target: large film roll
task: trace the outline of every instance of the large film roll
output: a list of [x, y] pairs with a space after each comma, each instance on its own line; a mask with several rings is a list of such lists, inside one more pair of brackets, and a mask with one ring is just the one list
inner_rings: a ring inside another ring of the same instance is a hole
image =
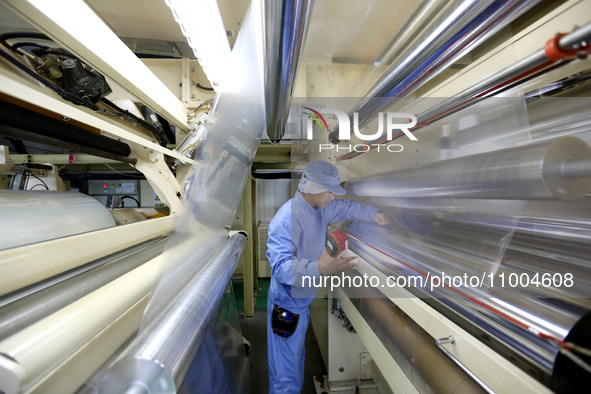
[[0, 190], [0, 250], [62, 237], [106, 228], [115, 226], [115, 222], [108, 211], [96, 200], [84, 194], [73, 192], [41, 191], [14, 191]]
[[583, 141], [574, 137], [564, 137], [551, 141], [441, 161], [405, 170], [385, 173], [344, 182], [344, 186], [348, 193], [358, 196], [387, 197], [406, 197], [421, 198], [425, 197], [515, 199], [552, 199], [575, 200], [583, 197], [591, 187], [591, 175], [579, 171], [583, 163], [591, 164], [591, 148]]
[[100, 392], [107, 394], [138, 392], [163, 393], [175, 393], [182, 382], [192, 360], [197, 352], [208, 326], [240, 256], [246, 245], [246, 234], [241, 232], [233, 236], [215, 256], [198, 276], [193, 279], [168, 309], [143, 330], [125, 352], [124, 356], [109, 369], [103, 378]]

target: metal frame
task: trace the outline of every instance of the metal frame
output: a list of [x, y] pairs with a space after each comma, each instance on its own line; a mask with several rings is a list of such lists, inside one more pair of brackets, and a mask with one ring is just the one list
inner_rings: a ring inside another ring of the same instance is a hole
[[[448, 351], [452, 355], [482, 380], [488, 387], [497, 392], [544, 393], [551, 393], [551, 390], [516, 367], [512, 363], [495, 352], [490, 348], [406, 290], [394, 287], [380, 287], [380, 291], [405, 313], [434, 338], [433, 347], [436, 339], [452, 336], [457, 340], [453, 345], [447, 347]], [[366, 322], [365, 326], [356, 320], [354, 306], [346, 301], [344, 293], [339, 289], [337, 294], [346, 313], [352, 323], [356, 326], [364, 343], [376, 361], [382, 373], [389, 382], [399, 382], [399, 367], [395, 364], [381, 362], [380, 357], [384, 357], [382, 347], [376, 344], [377, 338], [374, 333], [365, 333], [366, 329], [372, 331]], [[380, 278], [380, 283], [387, 283], [386, 275], [358, 256], [359, 264], [357, 269], [360, 273]], [[342, 256], [356, 256], [348, 249]], [[395, 383], [391, 387], [396, 393], [396, 385], [401, 383]]]
[[[68, 392], [82, 384], [91, 370], [93, 374], [139, 326], [149, 293], [153, 290], [164, 254], [121, 277], [0, 342], [3, 354], [15, 356], [0, 357], [0, 374], [15, 381], [14, 391], [21, 390]], [[159, 196], [170, 208], [171, 216], [0, 251], [0, 293], [4, 294], [135, 245], [146, 240], [168, 234], [175, 229], [183, 204], [183, 188], [166, 164], [165, 155], [175, 158], [186, 164], [198, 164], [194, 161], [157, 144], [141, 130], [134, 128], [132, 124], [64, 101], [48, 89], [36, 85], [2, 64], [0, 68], [0, 92], [99, 129], [102, 134], [127, 143], [131, 148], [131, 158], [137, 159], [136, 168], [143, 173]], [[182, 131], [188, 131], [186, 106], [127, 48], [84, 2], [61, 3], [48, 8], [44, 2], [6, 0], [7, 5], [27, 20], [164, 117]], [[254, 308], [253, 289], [257, 282], [250, 252], [250, 264], [244, 272], [251, 278], [244, 286], [250, 296], [244, 299]], [[253, 181], [247, 181], [251, 204], [254, 193]], [[34, 380], [50, 367], [51, 371], [38, 382]], [[250, 216], [249, 234], [254, 235], [253, 220]], [[74, 332], [62, 329], [65, 325], [77, 328]], [[69, 155], [62, 155], [56, 160], [70, 160]], [[40, 350], [44, 357], [36, 357], [35, 347]], [[183, 62], [183, 72], [191, 64]], [[248, 241], [251, 252], [254, 237]], [[84, 160], [95, 161], [89, 156], [83, 156]], [[104, 303], [107, 298], [118, 301]], [[48, 336], [56, 339], [47, 341]]]
[[157, 144], [140, 135], [129, 125], [120, 123], [116, 118], [111, 117], [97, 113], [89, 109], [73, 105], [63, 100], [56, 95], [52, 93], [47, 89], [34, 84], [8, 69], [4, 64], [0, 64], [0, 92], [46, 109], [66, 117], [77, 120], [90, 126], [95, 127], [120, 139], [138, 144], [180, 160], [181, 162], [189, 164], [196, 164], [195, 161]]
[[256, 252], [257, 248], [256, 235], [256, 180], [250, 176], [247, 180], [243, 191], [242, 204], [243, 214], [242, 227], [249, 234], [246, 247], [243, 254], [244, 296], [244, 304], [245, 318], [254, 318], [255, 297], [254, 290], [258, 285], [258, 278], [256, 274]]
[[109, 77], [122, 87], [182, 130], [188, 131], [185, 106], [142, 62], [111, 30], [92, 10], [88, 5], [81, 1], [49, 3], [42, 1], [37, 1], [35, 6], [31, 1], [6, 0], [7, 4], [20, 16], [34, 25], [98, 70]]
[[41, 163], [64, 164], [116, 164], [120, 163], [119, 161], [86, 154], [72, 154], [74, 155], [66, 154], [12, 154], [9, 158], [17, 164], [30, 163]]
[[[17, 289], [95, 260], [153, 238], [168, 234], [176, 227], [178, 215], [145, 221], [48, 241], [0, 251], [0, 294], [6, 294]], [[40, 260], [44, 264], [39, 264]]]
[[327, 325], [329, 334], [328, 339], [328, 360], [327, 367], [329, 386], [331, 391], [344, 390], [345, 388], [354, 390], [361, 380], [366, 382], [371, 386], [371, 363], [372, 359], [363, 343], [358, 332], [350, 332], [344, 328], [344, 323], [331, 312], [331, 307], [335, 298], [333, 293], [329, 292], [328, 297], [328, 313]]
[[400, 367], [382, 344], [371, 328], [364, 319], [341, 289], [337, 289], [334, 294], [339, 300], [343, 309], [351, 322], [356, 329], [363, 343], [371, 355], [375, 363], [384, 377], [393, 393], [400, 393], [419, 394], [418, 390], [413, 385], [411, 380], [406, 376]]
[[4, 65], [0, 65], [0, 92], [70, 118], [99, 129], [121, 140], [128, 142], [132, 147], [132, 153], [138, 160], [135, 167], [144, 173], [152, 186], [171, 209], [171, 213], [180, 211], [182, 205], [180, 199], [181, 187], [170, 170], [165, 164], [163, 155], [171, 156], [188, 164], [196, 164], [195, 161], [159, 145], [141, 136], [129, 125], [119, 123], [117, 119], [100, 114], [85, 108], [73, 105], [52, 94], [48, 89], [38, 86], [9, 70]]
[[[75, 351], [86, 344], [88, 340], [96, 335], [149, 294], [158, 276], [158, 270], [162, 256], [159, 256], [51, 315], [7, 338], [0, 342], [3, 356], [0, 361], [3, 366], [0, 370], [1, 380], [18, 384], [19, 391], [31, 384], [40, 373], [54, 366], [56, 362], [62, 364]], [[64, 325], [77, 327], [75, 331], [64, 329]]]
[[27, 392], [33, 394], [41, 394], [49, 392], [59, 392], [64, 393], [73, 392], [92, 377], [92, 371], [98, 370], [136, 331], [142, 319], [149, 295], [146, 295], [87, 342], [59, 365], [50, 373], [34, 384]]

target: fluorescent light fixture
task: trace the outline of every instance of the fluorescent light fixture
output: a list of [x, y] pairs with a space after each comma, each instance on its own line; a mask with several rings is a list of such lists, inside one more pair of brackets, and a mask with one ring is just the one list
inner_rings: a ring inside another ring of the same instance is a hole
[[183, 34], [187, 37], [188, 41], [213, 88], [218, 92], [228, 69], [231, 52], [227, 36], [216, 0], [165, 0], [166, 4], [171, 8], [174, 18], [180, 26]]
[[83, 0], [27, 0], [4, 0], [7, 4], [50, 36], [56, 37], [62, 46], [71, 51], [100, 72], [114, 81], [133, 96], [140, 100], [183, 130], [190, 131], [187, 125], [186, 106], [164, 84], [115, 34]]

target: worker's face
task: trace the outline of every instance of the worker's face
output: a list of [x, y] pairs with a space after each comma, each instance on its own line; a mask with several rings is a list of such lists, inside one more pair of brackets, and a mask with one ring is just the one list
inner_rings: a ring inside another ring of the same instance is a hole
[[333, 193], [329, 191], [326, 191], [321, 193], [315, 194], [313, 195], [314, 199], [314, 203], [318, 206], [322, 208], [326, 207], [329, 203], [330, 201], [334, 199], [334, 193]]

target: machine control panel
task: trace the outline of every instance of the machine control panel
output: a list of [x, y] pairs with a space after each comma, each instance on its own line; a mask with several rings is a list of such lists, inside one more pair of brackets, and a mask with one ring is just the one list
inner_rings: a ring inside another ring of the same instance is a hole
[[138, 180], [89, 180], [89, 195], [134, 195], [138, 193]]

